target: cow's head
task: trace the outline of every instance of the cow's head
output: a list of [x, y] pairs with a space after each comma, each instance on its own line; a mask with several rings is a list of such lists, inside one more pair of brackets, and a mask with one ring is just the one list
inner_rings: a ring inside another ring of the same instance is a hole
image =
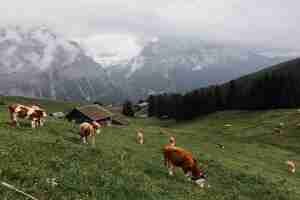
[[41, 109], [37, 109], [39, 110], [35, 110], [35, 111], [38, 115], [40, 118], [47, 117], [47, 113], [43, 110]]
[[194, 165], [192, 166], [191, 173], [191, 180], [195, 182], [198, 185], [202, 187], [204, 187], [204, 185], [207, 179], [207, 174], [197, 166], [197, 162], [194, 158]]
[[175, 146], [176, 142], [174, 135], [173, 137], [172, 135], [169, 139], [169, 143], [174, 146]]
[[92, 127], [95, 129], [97, 134], [101, 133], [100, 132], [100, 130], [101, 126], [98, 122], [95, 121], [91, 122]]
[[43, 117], [47, 117], [47, 114], [44, 110], [43, 113]]

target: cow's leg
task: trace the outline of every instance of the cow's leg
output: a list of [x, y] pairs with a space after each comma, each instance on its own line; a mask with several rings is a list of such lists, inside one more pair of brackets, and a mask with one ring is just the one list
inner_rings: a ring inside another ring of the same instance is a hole
[[12, 113], [11, 116], [11, 118], [13, 125], [18, 126], [19, 126], [18, 120], [17, 117], [17, 113]]
[[35, 120], [31, 120], [31, 124], [32, 128], [36, 128], [36, 121]]
[[168, 167], [168, 160], [167, 155], [168, 154], [164, 153], [164, 163], [165, 167], [169, 168]]
[[10, 112], [10, 118], [13, 123], [14, 120], [14, 116], [13, 118], [14, 114], [15, 113]]
[[174, 175], [173, 168], [174, 170], [174, 166], [170, 163], [167, 165], [169, 165], [168, 168], [168, 172], [170, 176], [173, 176]]
[[40, 119], [39, 121], [39, 125], [42, 126], [44, 126], [44, 119]]
[[87, 141], [85, 136], [81, 136], [82, 143], [85, 144], [86, 144]]

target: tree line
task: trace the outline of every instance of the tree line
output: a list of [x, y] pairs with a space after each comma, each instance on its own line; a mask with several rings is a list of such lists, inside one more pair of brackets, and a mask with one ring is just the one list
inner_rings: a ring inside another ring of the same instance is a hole
[[264, 109], [287, 108], [292, 108], [300, 105], [300, 81], [298, 77], [290, 73], [281, 74], [275, 73], [266, 73], [250, 80], [233, 80], [228, 83], [221, 85], [216, 85], [192, 91], [185, 94], [168, 94], [152, 95], [148, 97], [148, 104], [149, 102], [148, 112], [149, 116], [153, 116], [161, 118], [165, 116], [178, 120], [185, 120], [192, 119], [196, 117], [218, 111], [227, 110], [257, 110]]

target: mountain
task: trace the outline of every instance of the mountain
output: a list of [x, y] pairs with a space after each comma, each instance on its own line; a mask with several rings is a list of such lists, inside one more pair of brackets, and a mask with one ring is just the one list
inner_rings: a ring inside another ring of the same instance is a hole
[[112, 80], [123, 87], [128, 96], [139, 97], [143, 97], [153, 93], [170, 92], [184, 92], [189, 90], [214, 84], [222, 83], [262, 69], [267, 66], [278, 63], [289, 58], [283, 57], [272, 57], [263, 55], [257, 52], [244, 47], [225, 44], [220, 44], [195, 40], [191, 40], [174, 38], [164, 38], [152, 41], [146, 44], [139, 55], [131, 59], [125, 64], [114, 65], [106, 69]]
[[[163, 37], [141, 42], [133, 38], [114, 36], [112, 45], [123, 51], [115, 55], [113, 49], [108, 48], [109, 44], [105, 47], [111, 50], [105, 53], [105, 48], [101, 49], [101, 43], [96, 45], [92, 55], [79, 43], [72, 41], [44, 26], [30, 28], [18, 27], [6, 27], [0, 28], [0, 93], [4, 95], [39, 97], [45, 97], [53, 99], [57, 99], [94, 101], [99, 100], [105, 102], [121, 102], [126, 99], [137, 100], [146, 97], [150, 94], [155, 94], [165, 92], [185, 92], [193, 89], [227, 81], [262, 69], [267, 66], [277, 63], [287, 58], [270, 56], [270, 52], [265, 50], [262, 54], [252, 49], [232, 45], [201, 41], [196, 39], [170, 38]], [[119, 38], [125, 41], [125, 47], [114, 40]], [[90, 41], [91, 45], [98, 40], [98, 37]], [[135, 55], [127, 60], [126, 55]]]
[[121, 92], [118, 88], [114, 86], [104, 69], [90, 57], [86, 55], [85, 51], [75, 42], [68, 40], [62, 36], [45, 27], [24, 28], [18, 27], [6, 27], [0, 29], [0, 90], [3, 95], [12, 95], [36, 97], [47, 97], [53, 99], [94, 100], [101, 99], [104, 101], [109, 101], [120, 98]]

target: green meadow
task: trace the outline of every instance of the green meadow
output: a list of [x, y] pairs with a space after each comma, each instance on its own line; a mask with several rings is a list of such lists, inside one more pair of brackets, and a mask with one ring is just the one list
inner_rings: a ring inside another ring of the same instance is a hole
[[[65, 120], [48, 117], [45, 126], [37, 129], [31, 129], [29, 121], [22, 121], [21, 127], [15, 128], [8, 125], [9, 119], [6, 105], [0, 105], [0, 181], [8, 183], [40, 200], [131, 200], [165, 200], [170, 199], [187, 200], [202, 199], [233, 200], [237, 199], [246, 200], [254, 199], [263, 200], [275, 200], [300, 199], [300, 173], [297, 169], [295, 174], [289, 173], [285, 161], [289, 159], [297, 160], [300, 166], [300, 114], [296, 109], [261, 111], [254, 112], [236, 111], [218, 112], [189, 122], [177, 122], [170, 120], [160, 121], [156, 119], [130, 119], [130, 126], [119, 126], [105, 127], [96, 138], [96, 147], [81, 144], [78, 133], [78, 126]], [[176, 137], [177, 146], [185, 148], [192, 152], [200, 164], [208, 173], [208, 182], [212, 187], [203, 189], [187, 181], [180, 169], [175, 169], [175, 176], [169, 177], [166, 169], [163, 164], [161, 148], [168, 142], [169, 135], [160, 133], [161, 127]], [[80, 104], [64, 102], [55, 102], [44, 100], [34, 100], [50, 112], [67, 110]], [[26, 199], [23, 195], [0, 185], [0, 195], [1, 199], [13, 200]], [[137, 127], [144, 129], [145, 145], [138, 145], [135, 140]], [[25, 103], [34, 101], [25, 98], [5, 97], [3, 103], [18, 102]], [[276, 133], [273, 129], [284, 123], [281, 133]], [[226, 127], [226, 123], [232, 126]]]

